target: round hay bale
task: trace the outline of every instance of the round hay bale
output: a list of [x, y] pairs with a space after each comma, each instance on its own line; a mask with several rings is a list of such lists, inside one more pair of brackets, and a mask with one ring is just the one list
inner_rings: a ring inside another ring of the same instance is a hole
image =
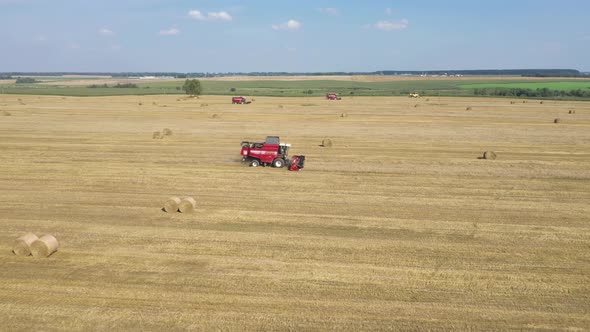
[[419, 104], [415, 104], [414, 106], [415, 108], [419, 107]]
[[510, 101], [510, 104], [515, 104], [517, 102], [513, 101]]
[[575, 114], [575, 110], [569, 110], [569, 112], [567, 113], [571, 114]]
[[472, 107], [468, 106], [470, 107], [466, 107], [466, 111], [471, 111], [472, 109]]
[[218, 114], [214, 114], [210, 117], [213, 119], [215, 119], [219, 118], [219, 115]]
[[341, 113], [340, 116], [341, 117], [343, 118], [348, 116], [347, 113]]
[[164, 128], [162, 132], [163, 135], [166, 136], [171, 136], [173, 134], [172, 130], [168, 128]]
[[522, 103], [527, 103], [527, 101], [525, 100], [523, 100]]
[[498, 157], [497, 156], [494, 151], [485, 151], [483, 155], [483, 159], [490, 160], [494, 160]]
[[31, 254], [35, 257], [48, 257], [52, 254], [58, 250], [59, 243], [55, 237], [49, 234], [46, 234], [31, 244]]
[[425, 101], [428, 102], [431, 100], [428, 98], [427, 97]]
[[173, 213], [177, 212], [179, 208], [179, 204], [181, 203], [181, 199], [177, 197], [171, 197], [165, 202], [164, 207], [164, 211], [169, 213]]
[[2, 111], [3, 116], [11, 116], [12, 114], [10, 112], [6, 111]]
[[540, 104], [544, 104], [544, 102], [542, 101], [540, 101]]
[[154, 133], [153, 131], [152, 139], [161, 139], [162, 137], [161, 133], [159, 131], [155, 131]]
[[321, 146], [324, 147], [331, 147], [333, 146], [333, 142], [328, 138], [326, 138], [322, 140], [322, 142]]
[[196, 201], [191, 197], [186, 197], [180, 203], [178, 208], [179, 212], [184, 213], [189, 213], [193, 212], [196, 207]]
[[18, 256], [27, 256], [31, 255], [31, 249], [30, 247], [32, 243], [38, 240], [38, 238], [35, 234], [31, 233], [29, 233], [20, 237], [14, 241], [13, 246], [13, 253]]
[[556, 123], [556, 124], [561, 122], [560, 118], [555, 118], [553, 122]]

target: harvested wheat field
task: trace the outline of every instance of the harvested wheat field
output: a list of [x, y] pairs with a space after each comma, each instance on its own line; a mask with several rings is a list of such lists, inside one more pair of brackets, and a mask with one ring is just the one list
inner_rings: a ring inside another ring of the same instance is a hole
[[[0, 95], [0, 109], [13, 115], [0, 118], [0, 321], [4, 330], [353, 330], [590, 330], [590, 103], [565, 101], [513, 103], [506, 99], [448, 98], [429, 97], [428, 102], [401, 97], [354, 97], [331, 103], [321, 98], [258, 98], [250, 105], [232, 105], [230, 96], [177, 100], [177, 96], [142, 96], [87, 98]], [[267, 167], [250, 168], [240, 163], [240, 141], [264, 140], [266, 135], [277, 135], [292, 145], [290, 153], [306, 155], [306, 167], [301, 173]], [[28, 232], [55, 235], [60, 249], [46, 259], [32, 259], [12, 254], [13, 240]], [[165, 213], [161, 206], [170, 196], [197, 197], [198, 207], [192, 214]], [[155, 141], [150, 134], [165, 127], [175, 134]], [[481, 159], [483, 151], [497, 152], [497, 160]], [[320, 147], [323, 138], [334, 142], [331, 148]], [[568, 118], [557, 126], [554, 118]]]

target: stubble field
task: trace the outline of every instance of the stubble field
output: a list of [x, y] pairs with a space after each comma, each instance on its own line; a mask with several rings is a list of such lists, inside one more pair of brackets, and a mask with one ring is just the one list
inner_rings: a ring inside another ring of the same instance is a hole
[[[580, 331], [590, 329], [590, 103], [497, 99], [458, 98], [354, 97], [331, 103], [321, 98], [257, 98], [251, 105], [231, 105], [230, 97], [212, 96], [190, 99], [175, 96], [71, 97], [0, 95], [0, 330], [559, 330]], [[307, 155], [306, 168], [301, 173], [271, 168], [250, 168], [240, 163], [240, 140], [263, 140], [266, 135], [277, 135], [292, 145], [291, 154]], [[13, 256], [11, 242], [25, 232], [54, 234], [61, 243], [60, 251], [46, 259]], [[168, 214], [160, 210], [169, 196], [194, 196], [199, 205], [195, 214]], [[174, 135], [152, 140], [152, 133], [169, 127]], [[498, 160], [477, 159], [486, 149], [496, 151]], [[329, 148], [319, 146], [324, 137], [335, 143]]]

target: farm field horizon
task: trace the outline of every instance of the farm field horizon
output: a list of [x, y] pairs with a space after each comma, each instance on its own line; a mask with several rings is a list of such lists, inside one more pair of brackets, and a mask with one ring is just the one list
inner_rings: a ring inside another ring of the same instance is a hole
[[[371, 96], [344, 95], [341, 101], [328, 101], [320, 96], [278, 97], [257, 96], [251, 105], [232, 105], [227, 89], [265, 89], [261, 82], [217, 82], [203, 81], [223, 94], [189, 98], [178, 95], [83, 97], [0, 94], [0, 219], [0, 321], [7, 330], [236, 330], [587, 330], [590, 326], [590, 205], [590, 102], [523, 99], [511, 98]], [[240, 141], [262, 141], [269, 135], [280, 136], [282, 142], [293, 144], [289, 153], [306, 155], [305, 170], [296, 172], [268, 167], [250, 168], [240, 162]], [[58, 252], [46, 259], [14, 256], [10, 251], [13, 239], [27, 232], [55, 234], [61, 245]], [[169, 214], [160, 210], [170, 196], [193, 196], [198, 202], [194, 214]], [[338, 86], [353, 88], [393, 89], [399, 82], [347, 82]], [[302, 90], [299, 82], [273, 81], [277, 88]], [[170, 128], [173, 135], [153, 140], [153, 132]], [[496, 151], [497, 160], [481, 160], [483, 151]], [[329, 89], [334, 86], [318, 80], [314, 89]], [[176, 82], [162, 82], [159, 89], [174, 89]], [[432, 89], [444, 89], [446, 82], [435, 81]], [[333, 141], [333, 147], [319, 146], [326, 137]], [[404, 81], [400, 84], [411, 90], [412, 82]]]
[[[320, 96], [333, 92], [349, 97], [360, 96], [403, 96], [415, 91], [428, 96], [454, 96], [473, 97], [475, 88], [522, 88], [534, 90], [544, 88], [561, 91], [582, 90], [586, 91], [590, 89], [590, 78], [540, 78], [512, 76], [429, 77], [364, 75], [350, 76], [280, 76], [276, 77], [246, 76], [199, 78], [205, 95], [233, 95], [283, 97], [301, 97]], [[29, 84], [15, 84], [14, 80], [0, 80], [0, 94], [22, 94], [72, 96], [153, 95], [183, 95], [182, 86], [186, 79], [144, 79], [134, 78], [63, 76], [35, 76], [39, 83]], [[115, 84], [136, 84], [136, 88], [114, 88]]]

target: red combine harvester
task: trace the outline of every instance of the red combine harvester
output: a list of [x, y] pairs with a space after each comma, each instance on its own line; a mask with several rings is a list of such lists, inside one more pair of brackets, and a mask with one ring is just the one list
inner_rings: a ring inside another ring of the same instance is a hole
[[296, 155], [289, 159], [288, 156], [288, 151], [291, 145], [289, 144], [280, 143], [280, 140], [278, 136], [268, 136], [264, 143], [252, 142], [245, 141], [241, 142], [242, 149], [241, 150], [242, 160], [248, 163], [252, 167], [272, 165], [272, 167], [281, 168], [287, 166], [289, 171], [299, 171], [304, 168], [305, 156], [301, 155]]
[[232, 104], [248, 104], [252, 102], [248, 101], [247, 101], [245, 97], [240, 96], [238, 97], [232, 97]]
[[331, 100], [341, 100], [341, 98], [336, 95], [338, 94], [333, 93], [329, 93], [327, 94], [326, 95], [326, 99]]

